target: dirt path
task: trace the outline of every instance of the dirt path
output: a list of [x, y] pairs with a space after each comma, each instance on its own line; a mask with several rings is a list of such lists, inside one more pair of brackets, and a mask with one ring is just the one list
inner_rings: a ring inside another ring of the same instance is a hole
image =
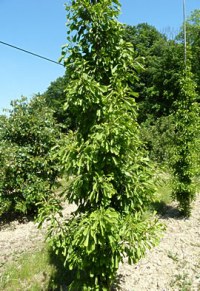
[[[121, 290], [126, 291], [173, 291], [200, 291], [200, 194], [194, 204], [194, 206], [191, 218], [187, 220], [178, 218], [176, 210], [171, 207], [167, 210], [166, 215], [160, 219], [166, 224], [167, 228], [163, 238], [158, 246], [149, 252], [145, 258], [141, 260], [138, 264], [130, 266], [126, 262], [120, 266], [119, 273]], [[44, 242], [44, 233], [40, 230], [38, 230], [36, 225], [32, 222], [21, 224], [14, 222], [9, 225], [3, 227], [0, 231], [0, 276], [4, 265], [7, 261], [15, 259], [22, 253], [34, 249], [40, 249]], [[71, 209], [70, 205], [66, 212], [70, 212]]]

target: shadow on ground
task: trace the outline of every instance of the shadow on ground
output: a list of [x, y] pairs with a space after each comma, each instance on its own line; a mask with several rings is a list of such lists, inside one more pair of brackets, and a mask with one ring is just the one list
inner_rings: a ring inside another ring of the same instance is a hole
[[[74, 280], [76, 273], [77, 272], [73, 270], [73, 271], [69, 270], [69, 267], [67, 266], [64, 267], [63, 263], [63, 259], [62, 257], [57, 255], [51, 250], [49, 252], [50, 263], [54, 266], [55, 270], [49, 279], [48, 287], [47, 291], [67, 291], [69, 290], [69, 286]], [[120, 283], [124, 280], [124, 276], [120, 274], [117, 276], [113, 285], [110, 289], [110, 291], [115, 291], [120, 290]], [[77, 286], [76, 282], [74, 287], [74, 284], [71, 290], [78, 291], [82, 291], [83, 289], [81, 286]], [[82, 274], [83, 276], [84, 278], [84, 274]]]
[[17, 221], [22, 224], [25, 223], [26, 223], [30, 221], [34, 221], [35, 217], [35, 213], [34, 213], [31, 215], [25, 215], [20, 213], [16, 213], [8, 212], [9, 213], [5, 213], [0, 216], [0, 231], [3, 227], [4, 228], [5, 225], [9, 225], [11, 223], [15, 221]]
[[49, 282], [48, 290], [51, 291], [66, 291], [68, 290], [67, 286], [69, 286], [73, 279], [73, 271], [70, 271], [68, 267], [66, 265], [64, 268], [64, 264], [62, 256], [56, 255], [50, 248], [49, 253], [49, 260], [50, 264], [54, 266], [54, 271], [51, 275]]
[[152, 206], [155, 211], [156, 209], [157, 214], [163, 219], [167, 219], [171, 218], [178, 219], [178, 220], [185, 219], [185, 215], [184, 217], [182, 210], [181, 212], [176, 206], [166, 204], [164, 201], [160, 201], [158, 202], [154, 202]]
[[50, 264], [54, 266], [54, 271], [50, 278], [48, 287], [48, 291], [67, 291], [69, 286], [73, 280], [75, 273], [74, 271], [69, 270], [69, 267], [64, 265], [63, 257], [55, 254], [50, 248], [49, 253], [49, 258]]

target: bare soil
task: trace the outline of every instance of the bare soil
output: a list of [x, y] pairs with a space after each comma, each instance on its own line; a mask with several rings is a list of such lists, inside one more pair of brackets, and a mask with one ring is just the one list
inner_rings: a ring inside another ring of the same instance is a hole
[[120, 266], [119, 273], [121, 277], [121, 282], [120, 286], [123, 291], [153, 291], [157, 290], [162, 291], [200, 291], [200, 195], [199, 195], [193, 206], [192, 216], [188, 219], [181, 218], [175, 204], [168, 207], [164, 216], [159, 219], [166, 225], [166, 231], [159, 245], [150, 251], [145, 258], [135, 265], [129, 265], [126, 263]]
[[[199, 194], [193, 206], [192, 216], [188, 219], [181, 218], [175, 204], [168, 206], [164, 215], [160, 219], [166, 226], [166, 230], [162, 239], [159, 245], [147, 253], [145, 258], [141, 260], [135, 265], [130, 265], [126, 262], [120, 266], [118, 274], [120, 290], [127, 291], [172, 291], [200, 291], [200, 196]], [[38, 230], [37, 225], [30, 221], [22, 223], [15, 221], [11, 223], [1, 226], [0, 233], [0, 278], [6, 262], [16, 260], [22, 253], [42, 248], [44, 244], [44, 230]], [[75, 208], [69, 205], [66, 211], [68, 213]]]

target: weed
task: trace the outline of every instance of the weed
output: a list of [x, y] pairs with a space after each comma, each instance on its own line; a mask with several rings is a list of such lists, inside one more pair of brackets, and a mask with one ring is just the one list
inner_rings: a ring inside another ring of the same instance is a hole
[[175, 276], [174, 280], [171, 281], [170, 286], [171, 287], [178, 287], [178, 290], [181, 291], [191, 291], [191, 288], [192, 284], [191, 279], [190, 279], [188, 274], [186, 273], [182, 273], [184, 274], [179, 274], [175, 275]]
[[167, 255], [169, 255], [167, 256], [173, 260], [173, 261], [178, 262], [179, 260], [177, 253], [175, 255], [173, 252], [169, 251]]
[[194, 243], [189, 244], [194, 247], [200, 247], [200, 243], [196, 242]]

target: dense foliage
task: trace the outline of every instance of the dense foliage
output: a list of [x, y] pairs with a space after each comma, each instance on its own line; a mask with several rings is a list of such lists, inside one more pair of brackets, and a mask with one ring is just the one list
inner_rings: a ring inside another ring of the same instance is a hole
[[[199, 101], [200, 91], [200, 36], [200, 9], [195, 9], [188, 18], [186, 22], [187, 36], [187, 46], [188, 44], [187, 50], [189, 50], [191, 54], [191, 71], [193, 74], [193, 79], [196, 83], [196, 90], [198, 94], [197, 98], [198, 98]], [[178, 41], [184, 42], [183, 41], [183, 31], [182, 29], [179, 35], [178, 33], [177, 40]]]
[[60, 131], [53, 118], [51, 110], [49, 110], [41, 96], [36, 96], [29, 102], [24, 97], [20, 100], [12, 102], [12, 108], [7, 116], [3, 116], [0, 121], [0, 164], [1, 162], [0, 173], [1, 177], [0, 184], [0, 215], [7, 213], [19, 213], [34, 214], [38, 208], [37, 203], [43, 199], [43, 196], [47, 196], [56, 181], [58, 170], [56, 162], [51, 160], [49, 152], [51, 147], [55, 145], [57, 139], [60, 135]]
[[[120, 262], [127, 256], [130, 263], [135, 262], [145, 254], [146, 250], [157, 242], [157, 233], [160, 227], [153, 215], [149, 217], [146, 212], [153, 199], [153, 187], [151, 183], [151, 170], [140, 140], [139, 127], [137, 120], [137, 105], [135, 101], [133, 88], [137, 78], [136, 72], [142, 68], [135, 56], [133, 46], [122, 39], [123, 27], [117, 20], [120, 6], [118, 1], [105, 0], [92, 4], [87, 0], [76, 0], [66, 7], [67, 11], [69, 42], [63, 52], [64, 63], [68, 73], [68, 81], [65, 108], [70, 108], [74, 114], [77, 127], [76, 132], [68, 132], [67, 141], [59, 149], [59, 155], [66, 178], [67, 189], [63, 194], [63, 199], [76, 204], [78, 208], [71, 219], [62, 222], [55, 215], [57, 200], [52, 197], [40, 212], [40, 220], [46, 219], [51, 221], [49, 232], [49, 239], [57, 252], [61, 252], [70, 268], [75, 271], [75, 278], [70, 286], [70, 290], [110, 290]], [[59, 202], [57, 212], [61, 207]]]
[[53, 116], [55, 119], [56, 123], [62, 124], [62, 126], [61, 130], [66, 133], [69, 130], [75, 130], [76, 128], [76, 122], [74, 114], [72, 109], [70, 108], [64, 109], [64, 105], [66, 98], [66, 94], [65, 90], [68, 82], [67, 72], [63, 77], [60, 77], [50, 84], [50, 85], [46, 91], [43, 95], [46, 103], [49, 108], [53, 111]]
[[146, 148], [148, 151], [150, 159], [156, 163], [159, 167], [163, 167], [169, 170], [172, 160], [173, 162], [174, 150], [174, 143], [176, 138], [175, 127], [175, 122], [173, 114], [167, 116], [163, 116], [155, 120], [149, 117], [146, 121], [141, 124], [141, 135], [142, 139], [145, 144]]
[[195, 140], [196, 142], [197, 132], [199, 130], [198, 119], [199, 119], [197, 103], [196, 104], [197, 96], [195, 91], [196, 87], [195, 83], [192, 79], [192, 75], [188, 67], [184, 72], [183, 76], [180, 79], [180, 92], [174, 105], [175, 107], [175, 112], [174, 116], [175, 122], [175, 129], [176, 137], [174, 141], [175, 152], [174, 159], [172, 163], [172, 167], [174, 172], [174, 198], [180, 203], [180, 207], [183, 212], [184, 216], [190, 216], [191, 212], [191, 202], [193, 201], [195, 194], [195, 190], [193, 182], [195, 171], [195, 162], [196, 154], [197, 150]]

